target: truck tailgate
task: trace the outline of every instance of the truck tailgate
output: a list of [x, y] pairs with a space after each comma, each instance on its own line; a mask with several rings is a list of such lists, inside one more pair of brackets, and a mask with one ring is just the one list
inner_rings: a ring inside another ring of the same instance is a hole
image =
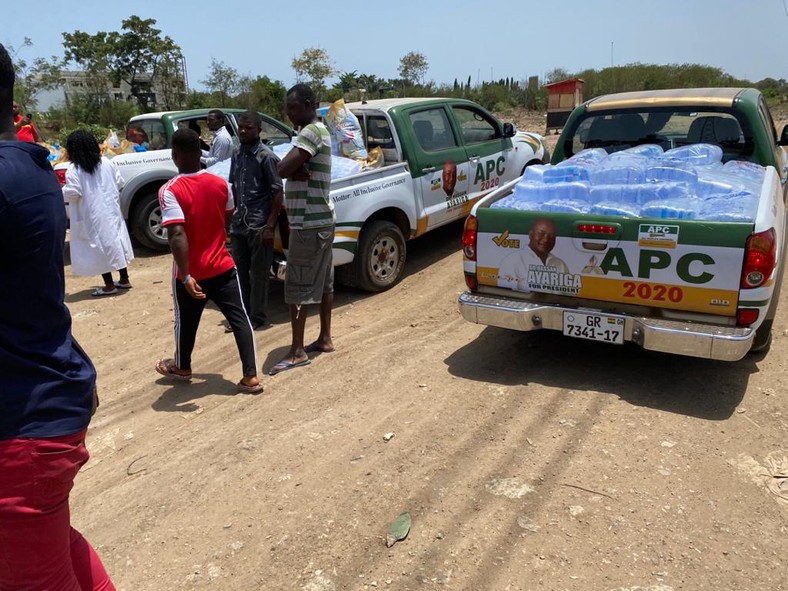
[[[552, 213], [481, 207], [477, 209], [478, 231], [476, 275], [481, 292], [485, 286], [511, 289], [523, 293], [546, 293], [598, 301], [632, 304], [733, 317], [736, 313], [746, 241], [755, 226], [751, 223], [629, 218], [582, 214]], [[554, 245], [550, 248], [551, 238], [544, 235], [554, 233]]]

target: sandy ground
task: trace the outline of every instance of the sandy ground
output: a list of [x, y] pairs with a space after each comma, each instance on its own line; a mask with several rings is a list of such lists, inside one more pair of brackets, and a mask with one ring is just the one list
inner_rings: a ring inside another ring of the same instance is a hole
[[[67, 301], [74, 317], [74, 333], [98, 366], [101, 405], [88, 433], [92, 459], [77, 479], [72, 499], [73, 521], [96, 547], [120, 591], [151, 591], [183, 589], [320, 591], [382, 589], [675, 591], [680, 590], [785, 590], [788, 558], [788, 424], [785, 357], [788, 352], [788, 299], [780, 306], [771, 353], [730, 364], [655, 354], [630, 346], [598, 345], [547, 333], [519, 333], [469, 324], [457, 314], [456, 297], [464, 289], [459, 242], [461, 226], [455, 223], [410, 243], [406, 278], [390, 292], [372, 295], [340, 287], [336, 295], [333, 330], [337, 352], [315, 356], [311, 365], [263, 379], [266, 391], [257, 396], [234, 394], [241, 368], [232, 336], [224, 334], [219, 312], [207, 309], [198, 335], [193, 384], [170, 384], [152, 370], [156, 358], [173, 353], [173, 316], [169, 282], [170, 256], [141, 251], [130, 267], [133, 290], [111, 298], [89, 297], [99, 278], [67, 278]], [[266, 370], [282, 357], [290, 341], [281, 285], [273, 285], [271, 303], [274, 327], [256, 334], [259, 361]], [[404, 511], [413, 517], [409, 536], [389, 549], [384, 542], [391, 522]], [[318, 334], [314, 315], [307, 322], [307, 338]]]

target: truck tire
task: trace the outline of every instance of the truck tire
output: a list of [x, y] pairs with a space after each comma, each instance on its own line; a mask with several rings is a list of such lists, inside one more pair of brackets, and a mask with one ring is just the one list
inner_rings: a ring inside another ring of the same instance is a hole
[[749, 352], [752, 353], [759, 353], [764, 354], [768, 352], [772, 343], [772, 330], [773, 320], [770, 319], [763, 322], [760, 327], [756, 330], [756, 334]]
[[150, 193], [143, 196], [136, 205], [131, 216], [131, 226], [132, 232], [136, 239], [144, 246], [153, 250], [167, 250], [169, 248], [166, 229], [161, 225], [162, 218], [160, 205], [157, 193]]
[[406, 250], [405, 241], [402, 233], [396, 225], [390, 222], [381, 220], [373, 220], [364, 226], [360, 234], [358, 251], [354, 264], [356, 268], [355, 279], [358, 287], [368, 292], [382, 292], [392, 287], [402, 278], [406, 257]]

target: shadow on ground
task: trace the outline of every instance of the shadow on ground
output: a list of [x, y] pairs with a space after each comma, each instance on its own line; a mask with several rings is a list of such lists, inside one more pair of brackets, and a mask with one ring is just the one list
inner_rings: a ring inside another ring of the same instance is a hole
[[450, 374], [476, 381], [506, 385], [521, 385], [536, 384], [573, 391], [595, 391], [614, 395], [632, 404], [712, 420], [723, 420], [731, 416], [744, 396], [750, 375], [758, 371], [756, 356], [747, 356], [739, 362], [720, 362], [646, 351], [631, 344], [622, 346], [601, 344], [565, 337], [554, 331], [531, 332], [527, 333], [487, 327], [476, 339], [445, 358]]

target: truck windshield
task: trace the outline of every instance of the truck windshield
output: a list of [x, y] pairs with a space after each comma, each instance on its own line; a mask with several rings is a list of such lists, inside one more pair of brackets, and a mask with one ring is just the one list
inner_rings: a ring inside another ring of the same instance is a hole
[[563, 148], [566, 158], [586, 148], [603, 148], [609, 153], [644, 144], [658, 144], [665, 150], [697, 143], [709, 143], [719, 145], [723, 150], [723, 161], [734, 159], [749, 159], [753, 156], [754, 144], [751, 130], [745, 126], [730, 112], [671, 110], [644, 110], [610, 113], [589, 113], [577, 122], [572, 133], [567, 134]]

